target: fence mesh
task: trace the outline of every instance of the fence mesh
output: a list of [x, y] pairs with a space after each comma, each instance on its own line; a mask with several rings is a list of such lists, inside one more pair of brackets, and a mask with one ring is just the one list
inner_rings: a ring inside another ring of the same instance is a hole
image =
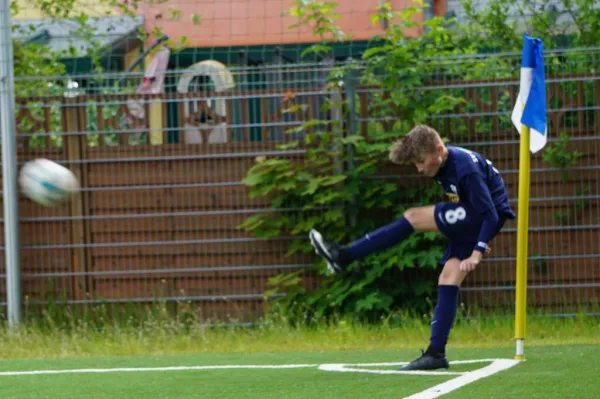
[[[160, 44], [142, 67], [125, 73], [117, 69], [92, 72], [74, 68], [68, 77], [19, 76], [16, 81], [16, 116], [19, 166], [36, 157], [50, 158], [70, 167], [81, 181], [83, 191], [67, 206], [44, 209], [21, 196], [20, 213], [23, 295], [27, 306], [45, 306], [53, 300], [73, 304], [166, 301], [172, 303], [195, 301], [202, 317], [253, 320], [265, 310], [262, 295], [269, 277], [291, 270], [303, 270], [306, 286], [318, 287], [319, 277], [311, 268], [313, 255], [284, 256], [292, 236], [260, 241], [237, 228], [248, 216], [272, 209], [264, 198], [251, 199], [242, 180], [258, 157], [304, 157], [304, 147], [285, 152], [277, 146], [295, 139], [284, 131], [314, 118], [333, 122], [341, 114], [321, 106], [340, 92], [324, 90], [330, 70], [341, 63], [334, 58], [321, 62], [299, 63], [284, 50], [261, 48], [266, 56], [259, 62], [237, 48], [215, 50], [222, 39], [217, 16], [210, 27], [210, 44], [186, 61], [186, 50], [176, 53]], [[546, 54], [550, 134], [548, 150], [532, 157], [528, 301], [537, 307], [559, 314], [592, 309], [600, 291], [597, 263], [600, 256], [598, 197], [598, 128], [600, 121], [600, 83], [596, 69], [600, 49], [552, 51]], [[504, 175], [513, 206], [517, 208], [519, 137], [509, 119], [518, 91], [519, 53], [433, 59], [423, 74], [424, 85], [420, 90], [463, 97], [466, 102], [447, 114], [432, 116], [428, 121], [455, 144], [483, 152]], [[509, 223], [494, 241], [492, 254], [467, 281], [462, 300], [483, 308], [511, 308], [514, 304], [516, 223]], [[370, 129], [392, 129], [402, 110], [391, 109], [383, 115], [373, 104], [386, 93], [379, 88], [363, 85], [343, 95], [357, 97], [356, 120], [361, 134], [368, 135]], [[389, 169], [375, 177], [423, 186], [427, 181]], [[0, 294], [5, 305], [5, 271], [2, 263]], [[273, 41], [301, 42], [283, 32]], [[282, 3], [261, 1], [256, 10], [273, 10], [266, 3]], [[304, 105], [299, 112], [281, 112], [293, 105]], [[217, 12], [216, 2], [204, 2]], [[273, 34], [261, 31], [261, 41]], [[247, 37], [246, 30], [231, 35]], [[293, 213], [300, 209], [281, 209]]]
[[[41, 157], [52, 159], [71, 168], [82, 183], [82, 192], [68, 207], [43, 208], [22, 197], [21, 206], [24, 290], [28, 305], [43, 305], [54, 299], [71, 303], [148, 302], [158, 300], [199, 302], [201, 317], [250, 319], [262, 312], [262, 295], [269, 277], [288, 271], [309, 266], [313, 258], [304, 256], [284, 257], [290, 236], [264, 241], [250, 236], [237, 228], [247, 217], [270, 207], [264, 199], [250, 200], [242, 180], [258, 156], [303, 156], [304, 149], [283, 152], [276, 147], [293, 139], [283, 131], [315, 117], [325, 119], [319, 107], [330, 94], [322, 90], [329, 65], [302, 65], [263, 71], [255, 68], [233, 70], [230, 76], [235, 86], [220, 94], [213, 88], [196, 86], [193, 93], [176, 93], [150, 97], [140, 94], [122, 94], [88, 95], [81, 92], [64, 97], [17, 97], [17, 125], [19, 141], [19, 164]], [[308, 105], [304, 114], [281, 114], [290, 103]], [[319, 280], [307, 270], [306, 281], [313, 288]], [[284, 86], [273, 81], [283, 76], [291, 83]], [[262, 84], [260, 89], [249, 81], [254, 78]], [[284, 209], [293, 213], [299, 209]]]

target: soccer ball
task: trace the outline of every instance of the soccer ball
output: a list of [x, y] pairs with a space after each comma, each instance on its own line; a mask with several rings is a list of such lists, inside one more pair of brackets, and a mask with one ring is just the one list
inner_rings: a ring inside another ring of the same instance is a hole
[[75, 175], [67, 168], [57, 163], [47, 159], [40, 158], [28, 162], [22, 167], [19, 177], [19, 184], [23, 193], [30, 199], [39, 204], [46, 206], [57, 206], [66, 202], [72, 194], [76, 193], [79, 189], [79, 183]]

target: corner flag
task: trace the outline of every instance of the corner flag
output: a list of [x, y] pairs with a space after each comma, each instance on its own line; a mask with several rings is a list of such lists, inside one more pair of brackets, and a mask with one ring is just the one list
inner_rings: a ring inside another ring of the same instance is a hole
[[516, 359], [524, 360], [524, 341], [525, 337], [528, 255], [529, 207], [530, 169], [530, 152], [534, 153], [540, 150], [547, 144], [547, 128], [545, 82], [542, 41], [525, 35], [524, 41], [519, 95], [512, 114], [512, 122], [519, 131], [520, 135], [519, 175], [518, 184], [518, 216], [517, 243], [515, 329], [516, 349]]
[[514, 125], [519, 132], [522, 132], [521, 123], [530, 128], [531, 135], [530, 146], [530, 151], [535, 154], [546, 145], [547, 137], [546, 98], [543, 52], [543, 44], [541, 40], [525, 35], [524, 40], [519, 94], [511, 118]]

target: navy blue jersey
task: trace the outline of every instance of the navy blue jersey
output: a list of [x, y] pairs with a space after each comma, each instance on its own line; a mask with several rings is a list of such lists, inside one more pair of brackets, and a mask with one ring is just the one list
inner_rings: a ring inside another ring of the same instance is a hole
[[508, 202], [508, 194], [502, 178], [499, 172], [492, 163], [480, 154], [476, 152], [453, 146], [447, 146], [448, 152], [448, 157], [445, 163], [434, 178], [443, 188], [450, 201], [456, 203], [460, 202], [465, 204], [479, 215], [483, 221], [476, 248], [483, 251], [491, 239], [497, 232], [497, 225], [507, 219], [512, 219], [516, 217]]

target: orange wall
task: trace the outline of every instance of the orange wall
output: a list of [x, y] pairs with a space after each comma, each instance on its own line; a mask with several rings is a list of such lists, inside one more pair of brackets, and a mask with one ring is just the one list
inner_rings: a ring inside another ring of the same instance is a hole
[[[289, 26], [297, 22], [296, 18], [287, 16], [283, 17], [282, 12], [290, 10], [293, 0], [171, 0], [159, 5], [141, 5], [137, 13], [145, 15], [148, 30], [155, 26], [161, 27], [174, 41], [185, 34], [193, 47], [215, 47], [237, 45], [279, 44], [318, 41], [309, 28], [289, 30]], [[338, 0], [337, 12], [342, 17], [337, 21], [344, 33], [353, 35], [354, 40], [365, 40], [381, 32], [380, 26], [371, 24], [370, 16], [376, 13], [379, 0]], [[400, 10], [413, 3], [409, 0], [391, 0], [393, 10]], [[180, 21], [173, 21], [170, 17], [172, 9], [182, 10]], [[196, 26], [190, 21], [194, 13], [200, 15], [202, 22]], [[413, 30], [409, 34], [419, 34]]]

